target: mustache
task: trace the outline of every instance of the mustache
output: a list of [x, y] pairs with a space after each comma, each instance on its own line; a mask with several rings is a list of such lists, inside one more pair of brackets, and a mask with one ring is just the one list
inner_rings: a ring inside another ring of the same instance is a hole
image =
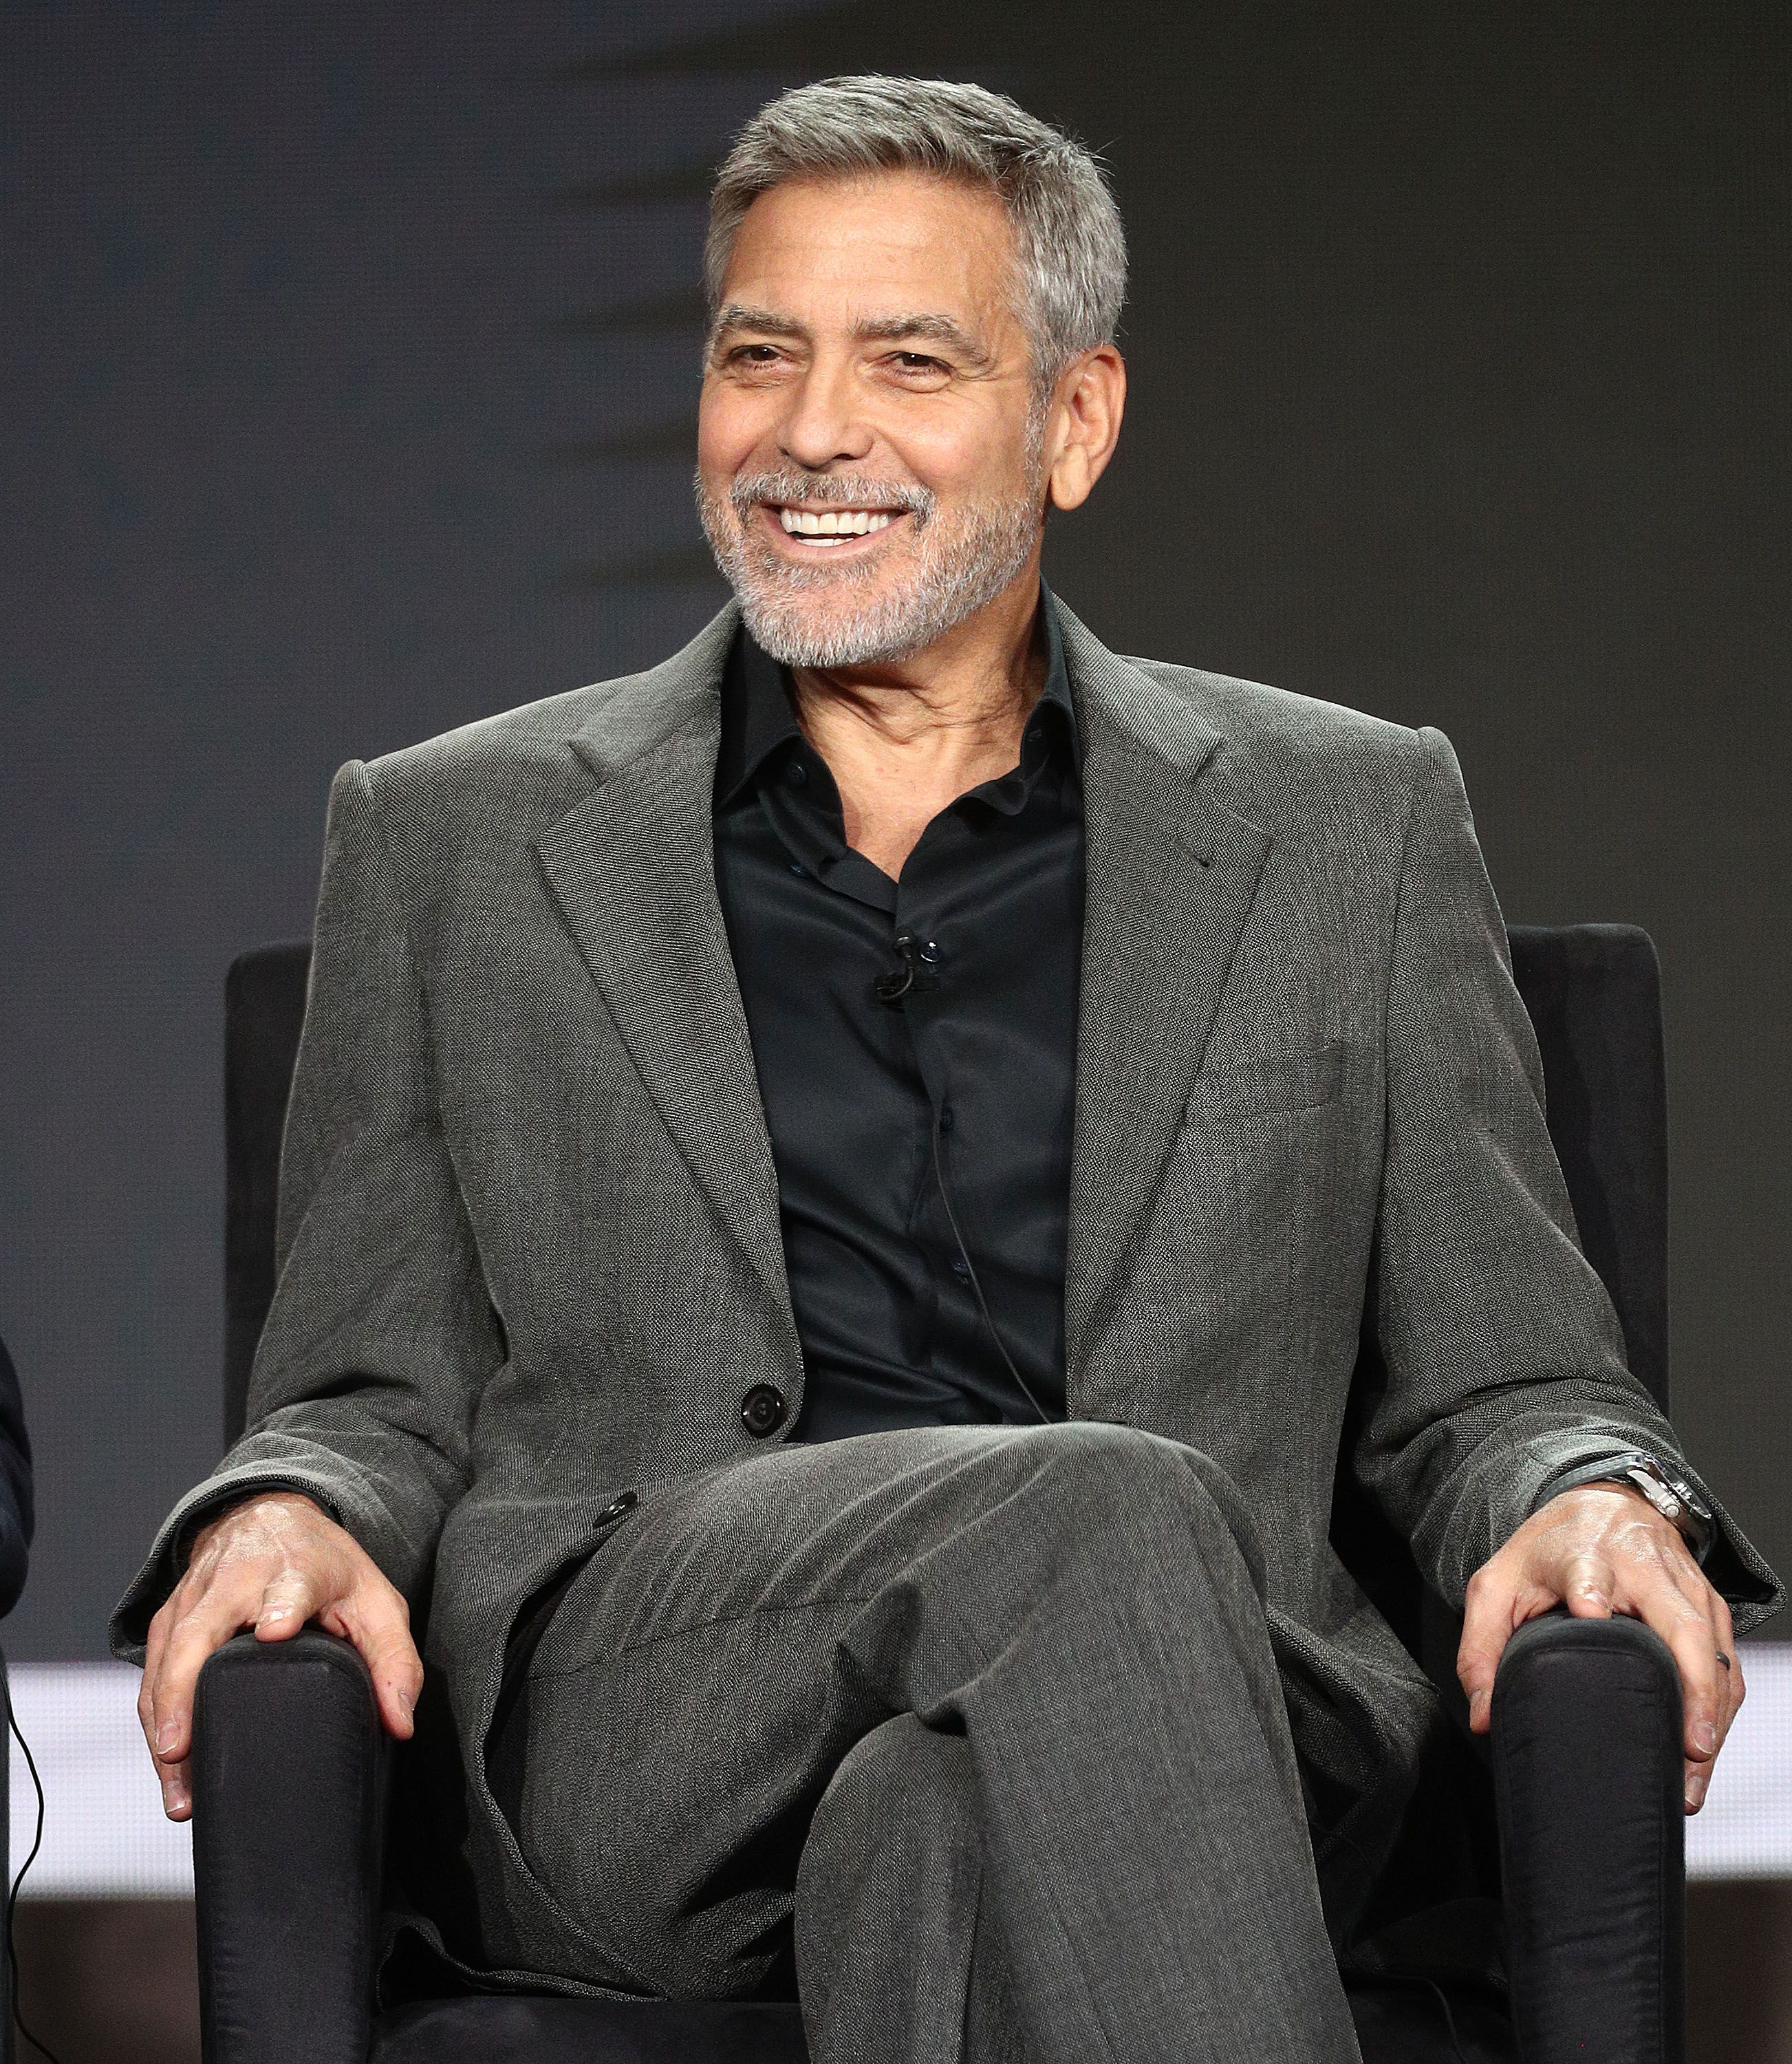
[[922, 486], [834, 474], [811, 474], [794, 469], [737, 477], [729, 491], [729, 500], [738, 518], [745, 522], [755, 506], [763, 503], [795, 503], [895, 510], [914, 515], [918, 527], [932, 516], [937, 499], [933, 491]]

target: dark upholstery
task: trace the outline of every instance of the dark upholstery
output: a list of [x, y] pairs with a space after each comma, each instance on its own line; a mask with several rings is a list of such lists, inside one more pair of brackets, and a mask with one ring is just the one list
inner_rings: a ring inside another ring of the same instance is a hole
[[1685, 1890], [1681, 1695], [1677, 1670], [1664, 1643], [1639, 1621], [1537, 1620], [1516, 1632], [1503, 1658], [1494, 1693], [1494, 1741], [1509, 1943], [1521, 2054], [1528, 2058], [1678, 2058], [1683, 2019]]
[[624, 2003], [517, 1997], [422, 2005], [397, 2010], [385, 2018], [379, 2064], [489, 2064], [493, 2058], [525, 2058], [535, 2064], [585, 2064], [600, 2058], [604, 2064], [787, 2064], [806, 2057], [797, 2010], [783, 2004], [716, 2002], [654, 2011]]
[[1609, 1291], [1623, 1328], [1630, 1367], [1665, 1412], [1668, 1409], [1666, 1104], [1659, 970], [1652, 941], [1636, 927], [1586, 925], [1558, 928], [1513, 927], [1509, 937], [1515, 978], [1537, 1034], [1545, 1072], [1549, 1131], [1564, 1171], [1585, 1249]]
[[273, 1293], [279, 1165], [285, 1112], [301, 1031], [310, 960], [308, 941], [269, 945], [240, 956], [227, 972], [225, 1005], [226, 1215], [223, 1439], [227, 1449], [243, 1431], [248, 1385], [253, 1356]]
[[[1484, 1752], [1455, 1737], [1409, 1816], [1375, 1942], [1349, 1978], [1365, 2064], [1481, 2064], [1517, 2055], [1500, 1991], [1472, 1976], [1460, 1933], [1428, 1926], [1428, 1917], [1467, 1913], [1504, 1877], [1507, 1961], [1525, 2064], [1681, 2064], [1683, 1882], [1677, 1683], [1664, 1647], [1637, 1623], [1577, 1623], [1554, 1615], [1516, 1636], [1499, 1675], [1490, 1788]], [[268, 2064], [301, 2055], [319, 2064], [457, 2064], [461, 2058], [550, 2064], [798, 2064], [805, 2054], [796, 2008], [778, 2003], [696, 2005], [509, 1996], [429, 1999], [375, 2015], [370, 1979], [378, 1917], [386, 1755], [364, 1668], [347, 1645], [312, 1630], [286, 1644], [233, 1641], [202, 1674], [194, 1767], [195, 1848], [206, 2054], [213, 2064]], [[1665, 1108], [1657, 970], [1650, 941], [1633, 927], [1513, 930], [1513, 969], [1540, 1034], [1554, 1139], [1589, 1252], [1612, 1290], [1637, 1373], [1666, 1404]], [[308, 949], [292, 944], [246, 954], [231, 970], [228, 993], [227, 1435], [240, 1431], [249, 1366], [273, 1284], [273, 1224], [280, 1124], [302, 1018]], [[1419, 1585], [1403, 1548], [1342, 1486], [1332, 1530], [1340, 1551], [1449, 1696], [1454, 1628]]]

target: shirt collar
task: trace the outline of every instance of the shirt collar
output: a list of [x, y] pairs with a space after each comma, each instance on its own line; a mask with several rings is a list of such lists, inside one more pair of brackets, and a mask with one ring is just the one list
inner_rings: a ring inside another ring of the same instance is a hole
[[[743, 623], [733, 641], [723, 671], [721, 695], [721, 732], [714, 797], [716, 809], [726, 808], [750, 784], [769, 758], [791, 741], [803, 739], [791, 700], [788, 670], [772, 659], [751, 639]], [[1042, 712], [1056, 710], [1057, 717], [1046, 719], [1068, 744], [1073, 762], [1080, 770], [1082, 744], [1065, 659], [1061, 622], [1054, 597], [1041, 581], [1041, 609], [1046, 643], [1047, 676], [1029, 724], [1029, 732]]]

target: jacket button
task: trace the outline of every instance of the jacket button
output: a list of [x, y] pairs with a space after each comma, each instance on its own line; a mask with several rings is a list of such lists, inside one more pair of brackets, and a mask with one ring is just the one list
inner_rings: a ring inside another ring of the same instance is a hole
[[634, 1507], [637, 1501], [637, 1493], [631, 1490], [620, 1492], [598, 1516], [597, 1525], [602, 1526], [622, 1516]]
[[756, 1438], [762, 1438], [775, 1431], [786, 1417], [787, 1405], [782, 1392], [770, 1384], [759, 1384], [749, 1389], [741, 1405], [741, 1417], [748, 1431]]

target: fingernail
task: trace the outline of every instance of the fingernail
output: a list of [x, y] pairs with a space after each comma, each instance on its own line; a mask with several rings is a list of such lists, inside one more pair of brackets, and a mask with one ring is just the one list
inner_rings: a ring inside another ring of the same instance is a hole
[[1685, 1793], [1685, 1804], [1689, 1810], [1697, 1811], [1701, 1800], [1705, 1788], [1701, 1780], [1690, 1778], [1686, 1783]]
[[1713, 1756], [1717, 1748], [1717, 1735], [1714, 1725], [1709, 1722], [1701, 1722], [1695, 1725], [1692, 1731], [1694, 1746], [1701, 1755]]
[[159, 1754], [166, 1755], [172, 1749], [179, 1739], [178, 1723], [171, 1720], [163, 1723], [157, 1733], [157, 1748]]

